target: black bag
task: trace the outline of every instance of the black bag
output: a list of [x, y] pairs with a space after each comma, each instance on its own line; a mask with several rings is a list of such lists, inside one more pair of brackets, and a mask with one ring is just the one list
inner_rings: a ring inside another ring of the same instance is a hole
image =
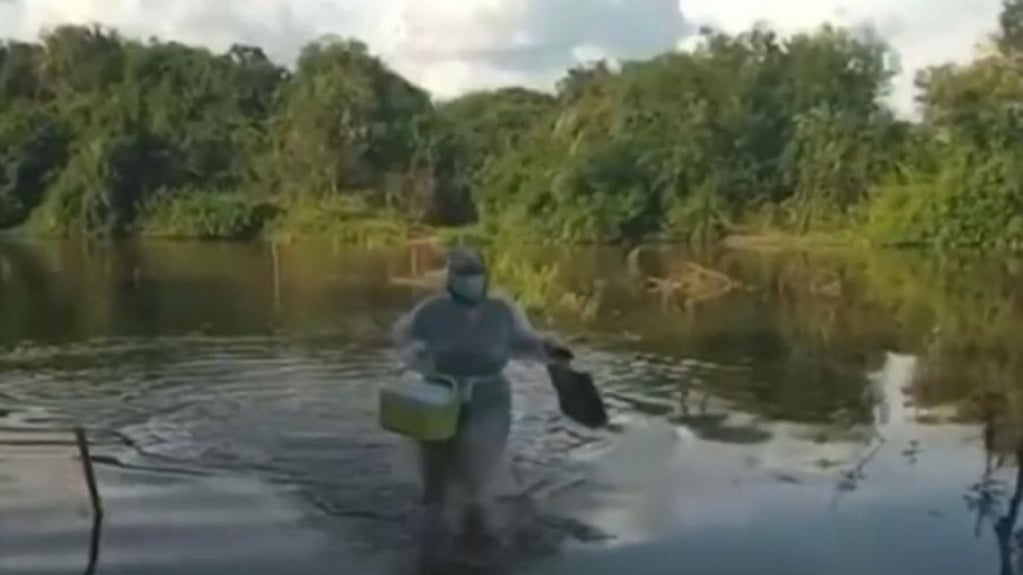
[[563, 414], [578, 423], [590, 428], [598, 428], [606, 426], [608, 422], [608, 415], [602, 398], [590, 374], [573, 369], [567, 364], [550, 364], [547, 369], [552, 383], [558, 395], [559, 407]]

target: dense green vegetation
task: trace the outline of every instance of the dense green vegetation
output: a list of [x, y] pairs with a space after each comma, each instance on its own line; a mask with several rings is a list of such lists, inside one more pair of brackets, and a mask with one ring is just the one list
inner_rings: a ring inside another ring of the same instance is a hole
[[880, 243], [1013, 248], [1023, 245], [1023, 0], [1007, 0], [989, 49], [967, 65], [943, 65], [926, 70], [919, 78], [921, 119], [901, 120], [883, 104], [897, 60], [885, 44], [867, 32], [829, 27], [785, 38], [762, 26], [734, 36], [706, 29], [700, 47], [614, 67], [601, 63], [568, 71], [552, 95], [514, 88], [472, 94], [442, 104], [391, 70], [358, 42], [332, 39], [309, 44], [292, 70], [273, 63], [259, 48], [237, 46], [221, 54], [172, 42], [132, 40], [101, 28], [61, 27], [44, 34], [40, 42], [0, 44], [0, 226], [41, 234], [143, 235], [241, 239], [267, 233], [332, 235], [343, 240], [400, 239], [433, 228], [470, 226], [485, 234], [514, 233], [548, 241], [637, 242], [654, 238], [705, 242], [729, 233], [850, 234]]

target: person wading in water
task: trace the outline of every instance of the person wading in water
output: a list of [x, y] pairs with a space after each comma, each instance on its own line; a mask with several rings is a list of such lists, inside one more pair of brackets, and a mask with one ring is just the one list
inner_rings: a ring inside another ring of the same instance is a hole
[[456, 433], [450, 440], [419, 443], [424, 512], [420, 543], [428, 557], [441, 551], [450, 541], [451, 534], [443, 519], [450, 489], [456, 484], [464, 490], [467, 501], [462, 517], [461, 526], [465, 536], [478, 544], [494, 543], [495, 535], [486, 512], [485, 496], [506, 448], [511, 422], [511, 388], [503, 370], [512, 359], [530, 360], [546, 364], [560, 363], [572, 355], [554, 337], [535, 332], [521, 309], [515, 303], [490, 294], [488, 271], [482, 256], [474, 250], [455, 248], [448, 254], [446, 292], [428, 297], [395, 323], [393, 330], [393, 339], [405, 366], [426, 376], [439, 374], [458, 381], [463, 403]]

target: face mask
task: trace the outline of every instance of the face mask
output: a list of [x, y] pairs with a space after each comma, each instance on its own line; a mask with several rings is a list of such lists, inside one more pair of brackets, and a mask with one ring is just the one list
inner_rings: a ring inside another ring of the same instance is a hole
[[448, 288], [455, 297], [466, 302], [475, 304], [481, 302], [486, 296], [487, 285], [485, 276], [481, 275], [455, 275], [449, 282]]

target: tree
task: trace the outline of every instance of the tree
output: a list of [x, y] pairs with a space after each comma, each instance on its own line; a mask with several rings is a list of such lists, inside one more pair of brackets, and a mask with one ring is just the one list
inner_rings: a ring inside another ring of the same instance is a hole
[[428, 95], [389, 70], [360, 43], [327, 41], [308, 46], [300, 56], [296, 72], [285, 92], [282, 110], [273, 120], [272, 157], [274, 167], [272, 186], [276, 192], [294, 195], [334, 196], [383, 186], [389, 176], [402, 175], [417, 145], [415, 139], [417, 118], [430, 112], [431, 106]]
[[1023, 0], [1003, 0], [1001, 12], [999, 16], [999, 30], [995, 38], [997, 46], [1003, 55], [1010, 56], [1018, 56], [1023, 54]]
[[474, 93], [438, 104], [354, 39], [324, 38], [305, 46], [293, 71], [272, 62], [259, 47], [236, 45], [221, 53], [173, 42], [130, 39], [102, 27], [62, 26], [43, 34], [38, 43], [0, 43], [0, 226], [24, 225], [44, 232], [122, 234], [155, 232], [209, 237], [254, 235], [273, 221], [319, 231], [369, 220], [395, 231], [417, 224], [480, 226], [553, 241], [639, 242], [656, 237], [704, 241], [743, 225], [774, 225], [797, 231], [855, 229], [866, 215], [868, 233], [935, 243], [1011, 244], [1023, 240], [1019, 178], [1013, 166], [1023, 152], [1022, 0], [1005, 0], [995, 41], [1000, 49], [966, 64], [935, 66], [920, 75], [922, 121], [900, 122], [882, 103], [896, 69], [890, 49], [871, 32], [827, 26], [787, 37], [762, 24], [736, 35], [703, 29], [699, 46], [613, 66], [605, 62], [569, 69], [551, 94], [515, 87]]

